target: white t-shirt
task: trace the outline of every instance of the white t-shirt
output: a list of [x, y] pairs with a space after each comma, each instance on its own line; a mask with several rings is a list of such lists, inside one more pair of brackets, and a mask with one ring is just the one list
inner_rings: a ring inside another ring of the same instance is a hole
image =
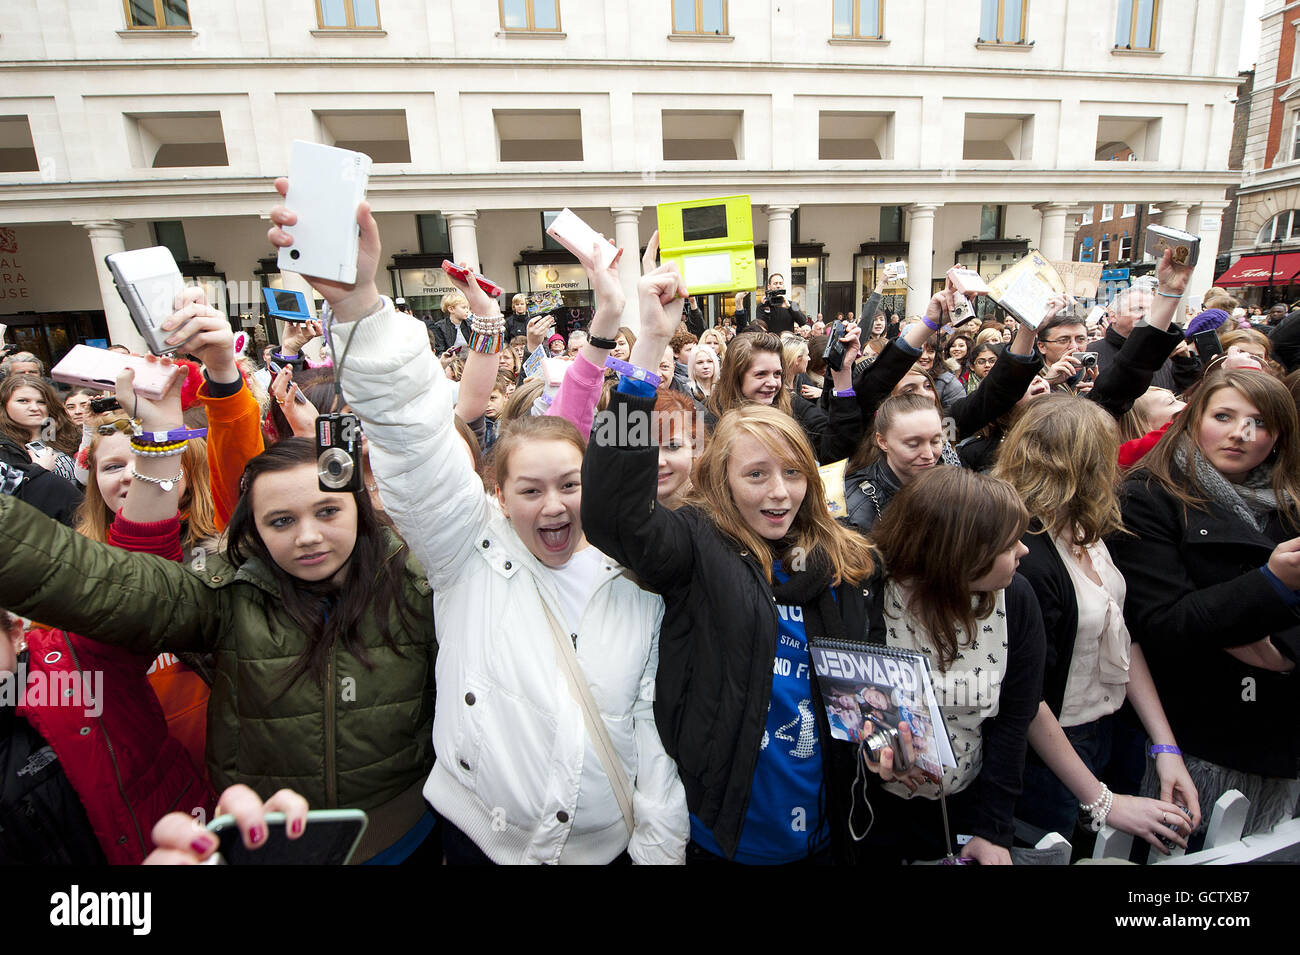
[[553, 568], [543, 565], [543, 569], [556, 589], [561, 602], [562, 615], [561, 621], [571, 635], [578, 633], [583, 612], [594, 590], [596, 575], [603, 556], [596, 547], [588, 545], [575, 553], [562, 568]]
[[[611, 845], [621, 842], [625, 844], [627, 835], [617, 803], [611, 796], [612, 788], [592, 741], [588, 739], [586, 743], [573, 828], [574, 833], [587, 834], [604, 831]], [[543, 571], [553, 584], [561, 602], [560, 622], [566, 627], [571, 638], [576, 634], [577, 643], [581, 642], [580, 624], [583, 613], [594, 591], [597, 573], [604, 556], [596, 547], [588, 545], [573, 555], [566, 565], [558, 569], [543, 566]], [[593, 812], [593, 805], [604, 806], [605, 813]], [[563, 856], [566, 862], [585, 861]]]

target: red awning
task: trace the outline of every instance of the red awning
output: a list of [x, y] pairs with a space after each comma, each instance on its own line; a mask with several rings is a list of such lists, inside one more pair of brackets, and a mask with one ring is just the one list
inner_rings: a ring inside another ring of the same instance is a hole
[[1276, 287], [1285, 287], [1293, 283], [1300, 270], [1300, 251], [1277, 254], [1275, 267], [1272, 253], [1243, 256], [1215, 281], [1215, 285], [1221, 287], [1270, 286], [1270, 271], [1272, 275], [1272, 285]]

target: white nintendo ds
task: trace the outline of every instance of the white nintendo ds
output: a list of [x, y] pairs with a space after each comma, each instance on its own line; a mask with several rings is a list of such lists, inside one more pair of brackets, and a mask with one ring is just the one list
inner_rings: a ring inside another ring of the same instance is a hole
[[359, 235], [357, 207], [365, 198], [371, 166], [371, 158], [359, 152], [297, 140], [292, 143], [289, 184], [284, 204], [298, 216], [297, 224], [284, 228], [293, 238], [293, 245], [279, 249], [277, 264], [280, 269], [347, 284], [355, 283]]

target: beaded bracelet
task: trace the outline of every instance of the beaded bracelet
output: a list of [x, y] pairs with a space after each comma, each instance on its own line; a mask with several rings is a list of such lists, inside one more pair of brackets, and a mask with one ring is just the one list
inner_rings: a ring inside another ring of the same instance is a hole
[[162, 457], [177, 456], [183, 454], [188, 442], [181, 442], [177, 444], [169, 446], [155, 446], [149, 449], [141, 448], [132, 444], [132, 452], [138, 456], [147, 457]]
[[168, 442], [153, 442], [141, 441], [135, 438], [129, 439], [133, 450], [144, 451], [153, 451], [170, 450], [179, 447], [183, 447], [187, 442], [183, 440]]
[[487, 333], [471, 328], [467, 341], [468, 346], [471, 350], [485, 355], [498, 354], [504, 349], [505, 339], [503, 332], [497, 332]]
[[471, 313], [468, 320], [472, 330], [481, 334], [488, 335], [503, 334], [505, 327], [505, 317], [499, 314], [495, 316], [481, 316]]
[[611, 355], [607, 357], [603, 366], [634, 380], [644, 381], [658, 388], [662, 380], [659, 375], [632, 364], [615, 358]]

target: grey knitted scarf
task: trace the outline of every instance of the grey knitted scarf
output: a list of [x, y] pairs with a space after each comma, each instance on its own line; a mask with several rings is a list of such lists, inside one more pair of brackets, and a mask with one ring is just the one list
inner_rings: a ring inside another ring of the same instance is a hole
[[[1267, 522], [1269, 514], [1277, 509], [1278, 503], [1272, 486], [1273, 462], [1267, 461], [1254, 468], [1242, 484], [1233, 484], [1214, 468], [1190, 439], [1186, 439], [1173, 453], [1173, 462], [1185, 475], [1194, 469], [1196, 481], [1212, 501], [1228, 509], [1250, 526], [1262, 532]], [[1192, 468], [1188, 467], [1188, 449], [1190, 445], [1192, 453]]]

